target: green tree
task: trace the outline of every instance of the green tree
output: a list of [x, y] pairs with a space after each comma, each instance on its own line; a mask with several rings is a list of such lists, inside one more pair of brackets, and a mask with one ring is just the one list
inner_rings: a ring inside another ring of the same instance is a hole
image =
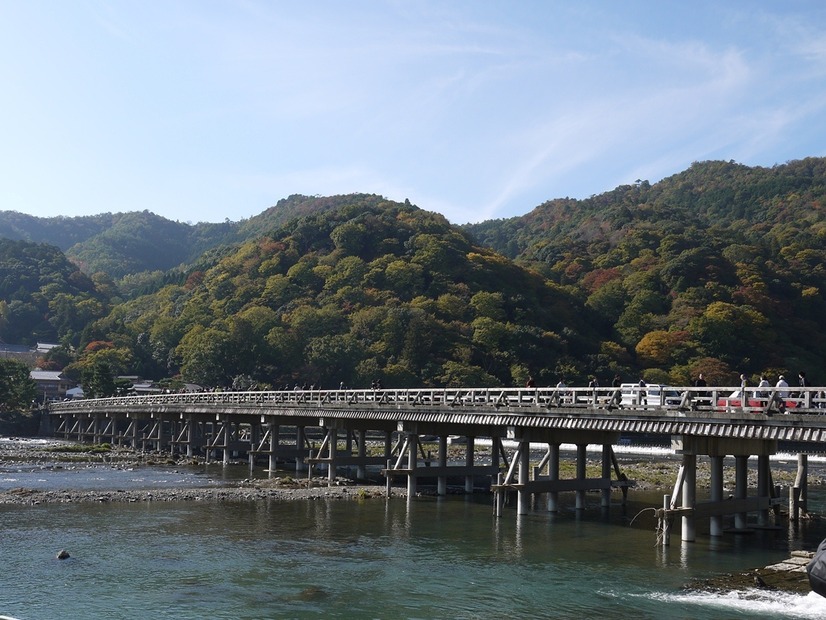
[[81, 384], [85, 397], [90, 398], [98, 398], [114, 396], [117, 392], [116, 380], [108, 363], [99, 360], [84, 369], [81, 376]]
[[0, 358], [0, 412], [28, 410], [37, 397], [37, 386], [30, 376], [30, 372], [26, 364], [12, 359]]

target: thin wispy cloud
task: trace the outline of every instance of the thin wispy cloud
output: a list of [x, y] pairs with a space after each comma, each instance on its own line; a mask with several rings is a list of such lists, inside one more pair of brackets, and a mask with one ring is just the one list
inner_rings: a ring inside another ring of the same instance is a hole
[[149, 209], [180, 221], [220, 221], [255, 215], [290, 194], [376, 193], [438, 211], [456, 223], [523, 214], [552, 197], [587, 197], [639, 179], [657, 181], [706, 158], [731, 159], [750, 165], [768, 165], [825, 153], [826, 135], [826, 9], [814, 0], [778, 5], [710, 2], [648, 6], [598, 2], [422, 2], [204, 3], [193, 0], [156, 4], [113, 3], [101, 1], [80, 4], [4, 3], [0, 32], [0, 72], [5, 88], [0, 124], [1, 209], [51, 216]]

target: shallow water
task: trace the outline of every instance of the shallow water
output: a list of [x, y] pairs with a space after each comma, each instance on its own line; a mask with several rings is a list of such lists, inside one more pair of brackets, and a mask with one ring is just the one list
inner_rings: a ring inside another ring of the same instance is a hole
[[[519, 518], [511, 511], [494, 520], [488, 502], [452, 496], [446, 499], [273, 501], [230, 503], [53, 504], [25, 507], [0, 505], [0, 526], [4, 569], [0, 575], [0, 613], [23, 619], [80, 618], [306, 618], [323, 616], [349, 618], [575, 618], [583, 616], [622, 618], [822, 618], [826, 612], [826, 598], [757, 592], [746, 595], [685, 594], [680, 587], [691, 578], [763, 565], [787, 557], [790, 532], [764, 532], [682, 544], [674, 537], [671, 548], [656, 547], [653, 529], [627, 526], [628, 517], [618, 505], [607, 516], [595, 505], [579, 516], [568, 508], [557, 516], [540, 511]], [[72, 556], [62, 562], [54, 557], [63, 548]]]
[[[572, 510], [573, 494], [562, 494], [562, 511], [549, 515], [540, 500], [532, 513], [518, 517], [511, 505], [498, 520], [492, 516], [490, 496], [397, 499], [230, 502], [85, 503], [0, 506], [0, 613], [23, 620], [149, 618], [421, 618], [556, 618], [609, 617], [617, 619], [826, 618], [826, 598], [760, 591], [726, 594], [689, 593], [681, 587], [692, 579], [768, 565], [786, 558], [792, 549], [813, 549], [826, 534], [826, 523], [817, 520], [790, 527], [711, 539], [699, 523], [696, 543], [680, 543], [678, 526], [668, 549], [657, 546], [651, 507], [661, 505], [661, 494], [632, 491], [629, 505], [601, 509], [599, 494], [588, 494], [586, 511]], [[4, 467], [0, 472], [0, 488], [94, 489], [208, 486], [249, 477], [248, 467], [125, 468], [104, 464], [61, 468], [47, 463]], [[826, 494], [813, 488], [809, 510], [826, 514]], [[65, 548], [72, 558], [60, 562], [55, 555]]]

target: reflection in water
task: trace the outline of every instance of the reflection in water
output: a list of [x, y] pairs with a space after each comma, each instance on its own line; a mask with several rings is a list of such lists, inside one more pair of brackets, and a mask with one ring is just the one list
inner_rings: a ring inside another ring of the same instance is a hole
[[[190, 618], [337, 617], [531, 617], [694, 618], [717, 618], [741, 612], [760, 615], [747, 605], [759, 605], [768, 617], [814, 617], [805, 610], [815, 604], [807, 597], [726, 597], [684, 593], [680, 588], [692, 578], [764, 565], [784, 558], [790, 546], [814, 546], [825, 535], [823, 522], [802, 523], [793, 529], [755, 531], [752, 535], [727, 535], [714, 540], [699, 532], [697, 543], [681, 543], [676, 531], [670, 547], [657, 546], [653, 518], [628, 524], [643, 505], [614, 506], [605, 514], [595, 494], [585, 511], [575, 511], [572, 498], [561, 503], [559, 513], [551, 514], [542, 509], [518, 517], [512, 505], [497, 519], [486, 496], [440, 498], [288, 501], [0, 506], [4, 567], [0, 580], [0, 614], [43, 620], [72, 617], [95, 619], [134, 616]], [[73, 556], [62, 564], [53, 557], [63, 547]]]

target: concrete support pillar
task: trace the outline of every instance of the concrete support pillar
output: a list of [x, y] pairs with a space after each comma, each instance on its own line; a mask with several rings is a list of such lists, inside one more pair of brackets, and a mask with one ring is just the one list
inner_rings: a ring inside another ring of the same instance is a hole
[[250, 446], [248, 451], [248, 455], [250, 471], [254, 469], [256, 453], [260, 439], [260, 426], [256, 421], [250, 424]]
[[[577, 444], [576, 449], [576, 478], [583, 481], [586, 477], [587, 453], [587, 444]], [[576, 490], [576, 510], [584, 510], [586, 506], [586, 494], [585, 490]]]
[[[758, 497], [771, 499], [771, 494], [770, 483], [771, 479], [770, 470], [770, 461], [768, 455], [758, 455], [758, 470], [757, 493]], [[769, 507], [759, 510], [758, 515], [758, 525], [765, 527], [769, 525]]]
[[392, 452], [393, 448], [392, 441], [392, 431], [385, 431], [384, 456], [385, 460], [392, 459]]
[[186, 432], [185, 438], [186, 446], [186, 454], [187, 458], [192, 458], [194, 455], [194, 423], [191, 415], [184, 421]]
[[[466, 466], [471, 468], [474, 464], [475, 454], [475, 438], [470, 436], [467, 437], [466, 454]], [[470, 474], [465, 477], [465, 492], [468, 494], [472, 494], [474, 490], [474, 476]]]
[[[524, 440], [520, 442], [518, 453], [519, 460], [518, 475], [518, 483], [523, 486], [529, 482], [530, 468], [530, 450], [529, 441]], [[517, 514], [522, 515], [529, 513], [530, 505], [530, 494], [520, 489], [518, 492], [518, 502]]]
[[[685, 472], [682, 489], [682, 507], [687, 508], [694, 508], [696, 504], [696, 467], [697, 457], [693, 454], [687, 454], [683, 456], [684, 471]], [[693, 514], [687, 514], [682, 517], [681, 533], [683, 542], [692, 542], [696, 540], [695, 522], [695, 518]]]
[[231, 432], [229, 419], [225, 416], [221, 421], [218, 432], [223, 434], [223, 449], [222, 462], [225, 467], [230, 464], [230, 456], [229, 445]]
[[[744, 499], [747, 497], [748, 455], [735, 455], [735, 499]], [[740, 512], [735, 514], [735, 529], [742, 530], [747, 528], [747, 512]]]
[[303, 426], [296, 426], [296, 452], [295, 469], [296, 473], [299, 473], [307, 471], [307, 467], [304, 455], [305, 446], [305, 430]]
[[[710, 500], [713, 502], [720, 502], [723, 498], [723, 476], [724, 456], [710, 456]], [[723, 515], [710, 516], [710, 536], [723, 536]]]
[[338, 428], [331, 428], [327, 430], [328, 438], [329, 451], [328, 478], [328, 484], [332, 485], [335, 481], [337, 465], [336, 466], [337, 454]]
[[356, 434], [357, 454], [362, 461], [357, 466], [356, 477], [360, 480], [365, 480], [367, 477], [367, 473], [366, 466], [363, 461], [366, 457], [366, 430], [358, 430], [353, 432]]
[[101, 443], [100, 438], [100, 415], [95, 413], [93, 420], [93, 425], [92, 423], [93, 431], [93, 443], [97, 444]]
[[415, 471], [417, 463], [418, 437], [417, 433], [408, 433], [408, 468], [411, 472], [408, 476], [408, 499], [415, 497], [417, 490], [417, 480], [412, 472]]
[[808, 511], [807, 499], [808, 501], [808, 455], [800, 453], [798, 456], [798, 468], [795, 486], [799, 491], [799, 507], [805, 515]]
[[[439, 436], [438, 463], [439, 468], [447, 467], [447, 454], [448, 444], [446, 435]], [[447, 475], [440, 475], [437, 479], [437, 495], [444, 496], [447, 494]]]
[[[610, 482], [612, 469], [611, 448], [611, 444], [604, 444], [602, 451], [602, 479]], [[601, 505], [604, 509], [610, 507], [612, 490], [610, 486], [607, 488], [602, 490], [601, 499]]]
[[277, 453], [279, 445], [279, 440], [280, 426], [271, 420], [267, 423], [269, 434], [269, 443], [268, 466], [268, 470], [271, 475], [277, 470]]
[[167, 441], [168, 434], [166, 431], [166, 427], [164, 417], [163, 415], [160, 415], [158, 419], [157, 426], [158, 429], [157, 434], [157, 441], [155, 449], [159, 452], [163, 452], [168, 445], [168, 439]]
[[[560, 470], [560, 444], [552, 444], [549, 444], [548, 473], [549, 480], [554, 481], [559, 480]], [[558, 499], [560, 494], [556, 491], [550, 491], [547, 495], [547, 510], [550, 512], [558, 512], [559, 506]]]

